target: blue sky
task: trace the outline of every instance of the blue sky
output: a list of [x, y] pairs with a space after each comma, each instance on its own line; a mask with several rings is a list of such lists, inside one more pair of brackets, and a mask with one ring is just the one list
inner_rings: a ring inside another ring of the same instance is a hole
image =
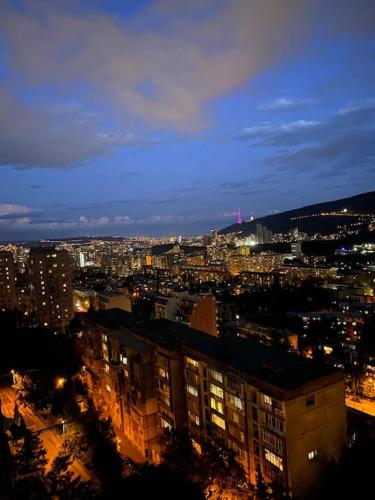
[[375, 127], [375, 3], [367, 0], [217, 0], [107, 1], [1, 0], [0, 5], [0, 240], [44, 238], [80, 235], [197, 234], [232, 223], [238, 206], [244, 215], [260, 216], [320, 201], [339, 198], [374, 189]]

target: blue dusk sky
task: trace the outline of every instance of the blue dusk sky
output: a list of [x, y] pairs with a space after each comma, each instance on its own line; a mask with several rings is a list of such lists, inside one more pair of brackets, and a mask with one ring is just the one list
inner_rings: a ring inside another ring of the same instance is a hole
[[62, 0], [0, 0], [0, 240], [34, 239], [84, 235], [145, 235], [198, 234], [233, 223], [238, 206], [244, 216], [261, 216], [317, 202], [340, 198], [375, 189], [375, 0]]

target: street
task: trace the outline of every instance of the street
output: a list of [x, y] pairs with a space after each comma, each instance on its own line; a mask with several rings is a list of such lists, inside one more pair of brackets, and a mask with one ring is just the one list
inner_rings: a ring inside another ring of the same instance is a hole
[[[49, 429], [40, 433], [40, 437], [47, 453], [47, 457], [49, 465], [55, 457], [63, 441], [63, 436], [58, 433], [55, 429]], [[44, 429], [50, 425], [41, 417], [33, 412], [30, 407], [21, 406], [19, 409], [23, 416], [27, 427], [32, 432], [38, 431]], [[15, 395], [13, 389], [8, 386], [2, 386], [0, 389], [0, 397], [2, 405], [2, 409], [4, 416], [11, 418], [13, 417], [15, 402]], [[86, 468], [79, 462], [76, 459], [71, 466], [71, 469], [76, 476], [81, 476], [82, 480], [90, 480], [91, 478]]]
[[346, 400], [346, 406], [350, 406], [349, 407], [372, 416], [375, 416], [375, 402], [370, 400], [362, 399], [358, 400], [358, 398], [356, 399], [351, 398], [353, 397], [347, 397]]

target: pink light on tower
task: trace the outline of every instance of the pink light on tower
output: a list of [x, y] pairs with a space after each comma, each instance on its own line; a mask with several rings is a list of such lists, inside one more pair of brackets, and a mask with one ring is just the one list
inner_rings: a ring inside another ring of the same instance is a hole
[[240, 208], [238, 208], [237, 211], [237, 216], [236, 221], [239, 225], [240, 224], [243, 222], [241, 215]]

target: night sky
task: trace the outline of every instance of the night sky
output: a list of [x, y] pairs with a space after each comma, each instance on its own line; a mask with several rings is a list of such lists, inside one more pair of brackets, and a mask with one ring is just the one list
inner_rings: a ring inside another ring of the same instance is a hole
[[238, 206], [244, 216], [260, 216], [313, 203], [335, 199], [375, 189], [375, 0], [252, 0], [78, 1], [0, 0], [0, 240], [47, 238], [81, 235], [198, 234], [233, 223]]

